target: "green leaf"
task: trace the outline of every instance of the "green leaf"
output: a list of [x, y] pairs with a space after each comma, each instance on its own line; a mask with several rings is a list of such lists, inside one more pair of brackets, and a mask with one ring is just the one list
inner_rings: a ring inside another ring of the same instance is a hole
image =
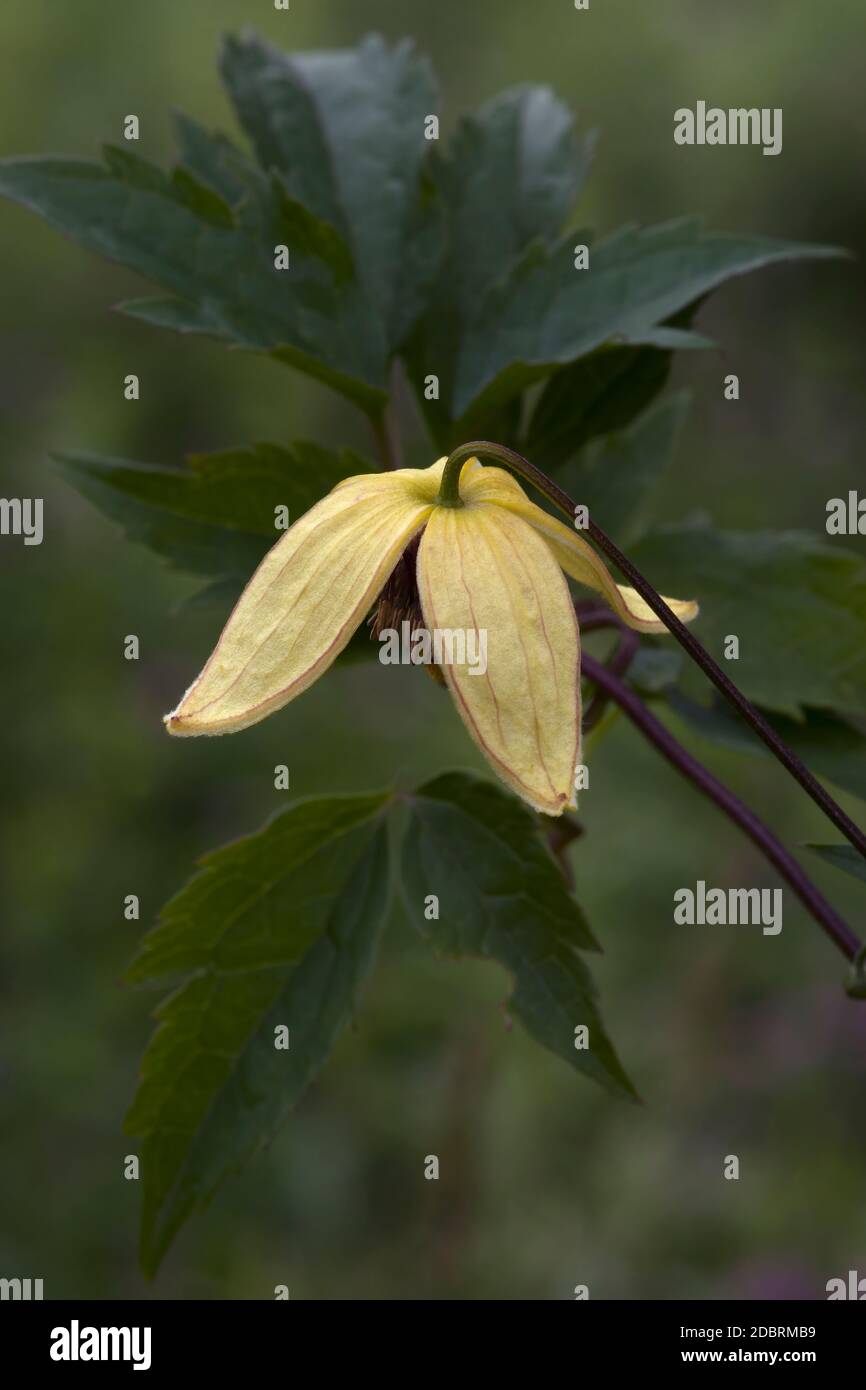
[[733, 276], [786, 260], [841, 256], [835, 248], [705, 232], [695, 219], [683, 219], [644, 230], [627, 227], [591, 250], [589, 270], [575, 270], [573, 262], [574, 237], [564, 238], [552, 251], [536, 246], [519, 261], [506, 281], [493, 287], [480, 305], [462, 342], [455, 388], [456, 414], [502, 399], [602, 345], [651, 345], [664, 348], [706, 346], [706, 341], [666, 323], [671, 317]]
[[640, 645], [628, 667], [627, 675], [629, 680], [641, 693], [652, 696], [665, 692], [675, 685], [681, 673], [685, 659], [683, 650], [667, 645], [655, 645], [645, 639]]
[[122, 525], [131, 540], [147, 545], [179, 569], [215, 577], [231, 577], [244, 583], [281, 532], [275, 531], [276, 507], [287, 507], [291, 523], [347, 476], [373, 471], [373, 465], [349, 449], [335, 453], [312, 443], [297, 441], [289, 449], [267, 442], [189, 458], [187, 468], [173, 469], [76, 453], [57, 455], [56, 461], [63, 474], [105, 514]]
[[[385, 348], [379, 321], [363, 289], [347, 275], [347, 255], [339, 237], [291, 199], [278, 184], [249, 172], [245, 199], [235, 213], [221, 195], [187, 171], [173, 179], [129, 151], [108, 148], [105, 165], [56, 158], [0, 160], [0, 193], [32, 209], [82, 246], [123, 264], [163, 287], [176, 303], [173, 326], [211, 334], [250, 349], [266, 351], [336, 388], [370, 412], [379, 409], [385, 398]], [[290, 270], [275, 269], [275, 245], [289, 246]], [[165, 309], [150, 322], [172, 323], [172, 313]]]
[[672, 352], [653, 348], [601, 348], [559, 371], [546, 384], [534, 410], [521, 451], [546, 472], [553, 472], [593, 438], [628, 426], [664, 387], [669, 376]]
[[857, 850], [851, 844], [822, 844], [811, 842], [807, 846], [827, 862], [844, 872], [866, 883], [866, 862]]
[[656, 588], [679, 597], [698, 599], [702, 611], [693, 628], [715, 659], [722, 660], [727, 635], [739, 637], [739, 658], [731, 667], [738, 687], [756, 704], [800, 720], [807, 706], [855, 717], [866, 710], [866, 566], [856, 555], [798, 532], [722, 532], [705, 525], [681, 525], [655, 529], [637, 543], [630, 557]]
[[[390, 880], [387, 828], [382, 818], [388, 795], [319, 798], [293, 805], [257, 833], [204, 857], [200, 871], [165, 908], [159, 925], [148, 935], [130, 976], [135, 980], [195, 971], [190, 979], [166, 999], [157, 1012], [159, 1024], [143, 1060], [141, 1084], [127, 1119], [127, 1132], [140, 1137], [143, 1186], [141, 1253], [144, 1270], [152, 1276], [182, 1223], [209, 1200], [224, 1178], [236, 1172], [272, 1137], [330, 1051], [338, 1035], [354, 1013], [389, 910]], [[288, 1028], [288, 1050], [275, 1047], [276, 1030]]]
[[208, 132], [194, 120], [180, 112], [175, 112], [173, 116], [175, 135], [182, 164], [234, 208], [246, 193], [247, 181], [237, 172], [246, 162], [240, 152], [225, 136]]
[[[635, 1093], [602, 1026], [592, 976], [577, 951], [598, 948], [582, 912], [567, 890], [560, 871], [543, 840], [537, 818], [503, 790], [470, 774], [451, 772], [421, 787], [410, 799], [410, 818], [403, 849], [403, 888], [407, 911], [440, 956], [475, 956], [500, 962], [513, 976], [515, 987], [508, 1006], [537, 1041], [575, 1068], [613, 1092], [632, 1097]], [[424, 907], [430, 893], [438, 896], [438, 920], [427, 920]], [[575, 1048], [575, 1028], [585, 1024], [589, 1032], [589, 1048]]]
[[[825, 844], [811, 843], [806, 845], [826, 861], [846, 873], [866, 883], [866, 863], [858, 851], [850, 844]], [[850, 963], [845, 989], [849, 997], [859, 1000], [866, 1000], [866, 945], [861, 947]]]
[[[520, 451], [547, 472], [554, 472], [594, 438], [625, 429], [652, 404], [667, 383], [673, 358], [673, 351], [649, 347], [602, 347], [556, 372], [546, 384], [535, 405]], [[671, 320], [671, 326], [689, 329], [700, 304], [698, 299]]]
[[859, 1000], [866, 1000], [866, 946], [863, 946], [856, 954], [849, 966], [848, 976], [845, 986], [846, 993], [849, 997]]
[[289, 195], [281, 178], [275, 175], [271, 180], [277, 216], [280, 220], [279, 232], [293, 251], [319, 259], [330, 267], [337, 283], [343, 284], [351, 279], [353, 274], [353, 264], [351, 252], [342, 235], [326, 221], [320, 219], [306, 209], [304, 205]]
[[174, 195], [202, 220], [214, 226], [232, 228], [235, 224], [235, 217], [231, 206], [221, 196], [183, 167], [178, 167], [172, 173], [171, 184]]
[[690, 401], [688, 392], [680, 392], [658, 402], [626, 428], [589, 444], [575, 460], [561, 469], [558, 478], [565, 490], [579, 502], [588, 506], [591, 517], [621, 545], [629, 544], [644, 527], [652, 494], [659, 480], [671, 462]]
[[[827, 711], [809, 709], [800, 721], [763, 711], [765, 717], [783, 740], [812, 771], [843, 789], [866, 800], [866, 735], [851, 724]], [[769, 750], [719, 694], [708, 705], [691, 699], [680, 690], [667, 688], [665, 692], [670, 706], [676, 715], [687, 727], [716, 745], [732, 750], [772, 758]], [[629, 670], [629, 679], [640, 685], [633, 663]]]
[[526, 247], [537, 238], [551, 242], [559, 233], [576, 202], [587, 173], [595, 143], [594, 134], [580, 140], [575, 133], [573, 113], [546, 86], [516, 85], [493, 98], [459, 125], [440, 175], [450, 222], [449, 273], [454, 275], [454, 293], [461, 318], [469, 319], [485, 291], [510, 271]]
[[390, 320], [389, 341], [400, 349], [404, 348], [419, 320], [436, 296], [434, 290], [437, 273], [442, 261], [445, 242], [445, 212], [438, 189], [429, 171], [425, 170], [420, 183], [419, 194], [408, 221], [402, 259], [397, 268], [396, 285]]
[[[220, 57], [221, 75], [262, 167], [280, 171], [291, 194], [318, 218], [336, 228], [351, 246], [360, 280], [387, 326], [387, 342], [396, 346], [407, 330], [405, 302], [401, 299], [401, 267], [408, 256], [429, 287], [437, 268], [435, 227], [423, 214], [431, 209], [430, 186], [425, 182], [424, 167], [429, 146], [424, 133], [425, 117], [438, 110], [438, 92], [430, 64], [405, 40], [391, 49], [377, 36], [367, 36], [356, 49], [287, 55], [251, 33], [225, 39]], [[415, 242], [430, 226], [433, 263], [415, 255]]]
[[124, 314], [156, 327], [165, 328], [180, 332], [207, 334], [211, 332], [210, 320], [200, 307], [177, 296], [147, 296], [119, 302], [115, 307]]
[[[498, 413], [479, 413], [456, 426], [453, 404], [454, 380], [461, 339], [486, 290], [509, 273], [531, 242], [552, 240], [559, 234], [580, 192], [592, 155], [595, 136], [576, 137], [573, 114], [544, 86], [520, 85], [501, 93], [460, 123], [447, 154], [434, 158], [433, 173], [445, 211], [447, 246], [430, 311], [406, 352], [420, 404], [438, 443], [444, 448], [473, 433], [510, 443], [510, 427]], [[431, 373], [439, 379], [439, 400], [427, 401], [420, 387]]]

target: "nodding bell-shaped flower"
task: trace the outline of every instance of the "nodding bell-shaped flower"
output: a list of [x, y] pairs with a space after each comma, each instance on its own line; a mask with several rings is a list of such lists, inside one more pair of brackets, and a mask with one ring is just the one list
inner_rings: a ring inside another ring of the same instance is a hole
[[[576, 532], [532, 503], [518, 482], [503, 469], [470, 459], [460, 473], [458, 503], [441, 500], [444, 458], [425, 470], [405, 469], [346, 478], [298, 520], [267, 554], [239, 599], [208, 662], [165, 723], [171, 735], [213, 735], [237, 731], [258, 722], [301, 694], [328, 669], [379, 600], [374, 632], [405, 616], [432, 632], [486, 632], [486, 671], [456, 662], [442, 666], [442, 674], [467, 729], [497, 774], [532, 807], [555, 817], [574, 804], [575, 771], [580, 760], [580, 638], [566, 575], [600, 592], [628, 626], [652, 634], [667, 630], [634, 590], [617, 584], [598, 555]], [[697, 616], [697, 604], [667, 598], [666, 603], [683, 622]]]

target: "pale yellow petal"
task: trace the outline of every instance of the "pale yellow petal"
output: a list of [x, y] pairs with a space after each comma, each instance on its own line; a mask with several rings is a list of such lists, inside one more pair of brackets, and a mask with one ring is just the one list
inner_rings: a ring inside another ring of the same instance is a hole
[[[428, 503], [435, 503], [441, 484], [441, 480], [447, 458], [443, 456], [427, 469], [405, 469], [395, 470], [379, 475], [374, 475], [409, 498]], [[336, 492], [358, 483], [371, 475], [357, 475], [341, 480], [332, 491]]]
[[[578, 533], [544, 511], [529, 500], [520, 489], [520, 498], [502, 490], [497, 500], [501, 506], [530, 523], [546, 540], [562, 569], [577, 581], [602, 593], [616, 612], [629, 627], [648, 633], [664, 633], [669, 631], [640, 595], [631, 587], [617, 584], [601, 557]], [[691, 622], [699, 613], [697, 602], [662, 596], [668, 607], [683, 622]]]
[[492, 465], [485, 465], [473, 456], [464, 465], [460, 474], [459, 487], [461, 498], [465, 503], [490, 502], [527, 501], [526, 494], [519, 482], [505, 469]]
[[504, 509], [470, 500], [461, 509], [435, 509], [423, 534], [418, 555], [418, 582], [425, 622], [430, 630], [486, 633], [486, 672], [472, 674], [470, 662], [443, 665], [442, 671], [469, 732], [500, 777], [534, 808], [555, 816], [574, 803], [574, 781], [579, 752], [579, 641], [575, 615], [564, 577], [549, 548], [527, 524]]
[[345, 481], [300, 518], [267, 554], [242, 594], [206, 666], [165, 723], [170, 733], [182, 735], [217, 734], [235, 731], [254, 724], [302, 693], [339, 655], [377, 597], [405, 547], [426, 521], [432, 507], [400, 474], [365, 474]]

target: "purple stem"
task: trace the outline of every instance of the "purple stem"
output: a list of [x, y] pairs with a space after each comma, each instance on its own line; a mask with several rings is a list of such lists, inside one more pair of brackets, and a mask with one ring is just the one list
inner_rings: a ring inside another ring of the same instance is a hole
[[804, 764], [715, 662], [703, 646], [673, 613], [649, 583], [596, 524], [591, 521], [587, 532], [629, 581], [713, 683], [837, 828], [866, 859], [866, 835], [846, 814]]
[[[672, 612], [663, 599], [606, 534], [590, 519], [586, 533], [615, 565], [707, 676], [849, 842], [866, 858], [866, 834], [852, 821], [802, 762], [720, 668], [700, 642]], [[516, 451], [489, 441], [474, 441], [456, 448], [449, 458], [444, 475], [453, 467], [452, 482], [466, 458], [485, 453], [513, 468], [572, 519], [576, 516], [576, 505], [571, 497], [541, 470]]]
[[716, 806], [746, 834], [776, 868], [823, 930], [849, 960], [853, 960], [861, 949], [861, 943], [822, 895], [777, 838], [746, 804], [720, 782], [672, 736], [667, 729], [617, 673], [588, 655], [582, 654], [582, 674], [617, 704], [640, 731], [679, 772], [702, 791]]
[[[623, 676], [627, 671], [639, 646], [638, 634], [617, 621], [618, 637], [617, 645], [605, 668], [617, 676]], [[583, 731], [588, 732], [598, 725], [610, 701], [609, 693], [598, 689], [583, 719]], [[611, 626], [610, 619], [613, 615], [608, 611], [590, 611], [582, 617], [578, 614], [580, 628], [585, 633], [600, 627]]]

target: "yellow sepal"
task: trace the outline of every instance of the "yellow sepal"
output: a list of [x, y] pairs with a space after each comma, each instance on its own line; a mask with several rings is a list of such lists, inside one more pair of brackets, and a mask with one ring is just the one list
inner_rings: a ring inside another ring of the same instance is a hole
[[170, 733], [179, 735], [219, 734], [242, 729], [259, 721], [306, 690], [336, 659], [368, 612], [406, 546], [428, 519], [438, 483], [430, 469], [361, 475], [347, 479], [300, 518], [267, 554], [239, 599], [208, 662], [175, 710], [164, 719]]
[[424, 619], [429, 629], [486, 632], [487, 671], [472, 674], [468, 664], [443, 666], [443, 673], [469, 733], [499, 776], [535, 809], [557, 816], [574, 803], [575, 771], [579, 756], [579, 643], [577, 625], [566, 581], [547, 544], [521, 519], [486, 500], [487, 482], [478, 477], [477, 489], [461, 486], [462, 509], [435, 508], [420, 541], [417, 574]]
[[[520, 489], [518, 497], [512, 490], [501, 488], [498, 500], [502, 507], [521, 517], [544, 537], [562, 569], [578, 582], [602, 593], [616, 612], [629, 627], [648, 633], [662, 634], [668, 631], [666, 626], [632, 587], [617, 584], [601, 557], [579, 534], [531, 502]], [[697, 617], [700, 608], [695, 601], [662, 596], [668, 607], [683, 622], [690, 622]]]

